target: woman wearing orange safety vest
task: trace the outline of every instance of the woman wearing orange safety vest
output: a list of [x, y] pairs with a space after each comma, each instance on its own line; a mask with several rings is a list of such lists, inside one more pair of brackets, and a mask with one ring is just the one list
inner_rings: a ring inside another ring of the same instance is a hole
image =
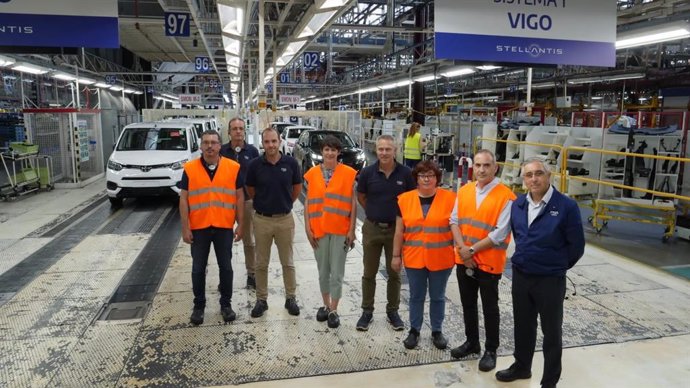
[[441, 171], [435, 163], [427, 160], [417, 164], [412, 172], [413, 178], [417, 180], [417, 189], [401, 194], [398, 198], [399, 213], [396, 222], [392, 266], [394, 270], [400, 271], [401, 263], [404, 264], [410, 288], [409, 307], [410, 330], [408, 336], [403, 342], [404, 347], [411, 350], [417, 346], [423, 319], [425, 298], [428, 288], [430, 303], [430, 318], [434, 346], [439, 349], [446, 349], [448, 342], [441, 332], [445, 313], [445, 292], [448, 279], [454, 265], [454, 256], [453, 239], [450, 228], [449, 220], [455, 201], [455, 193], [438, 188], [441, 178]]
[[342, 149], [341, 141], [336, 136], [326, 136], [321, 143], [323, 164], [312, 167], [304, 176], [308, 186], [304, 213], [306, 234], [313, 248], [319, 273], [319, 280], [324, 306], [318, 309], [316, 318], [318, 322], [328, 321], [329, 328], [335, 328], [341, 325], [337, 311], [338, 303], [341, 297], [346, 255], [355, 241], [356, 206], [354, 189], [356, 170], [338, 162], [338, 157]]

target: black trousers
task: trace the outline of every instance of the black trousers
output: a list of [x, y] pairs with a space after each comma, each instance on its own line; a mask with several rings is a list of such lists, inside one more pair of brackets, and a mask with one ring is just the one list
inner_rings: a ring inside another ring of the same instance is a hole
[[532, 362], [536, 344], [537, 331], [537, 315], [539, 315], [544, 339], [543, 343], [544, 365], [541, 385], [547, 385], [556, 384], [560, 378], [561, 373], [563, 305], [566, 287], [566, 281], [565, 276], [539, 276], [526, 274], [514, 269], [513, 274], [512, 285], [515, 349], [514, 356], [518, 367], [523, 370], [531, 370]]
[[499, 333], [500, 315], [498, 305], [498, 285], [501, 275], [484, 272], [476, 268], [472, 277], [468, 276], [464, 265], [458, 264], [456, 271], [462, 306], [466, 337], [469, 342], [479, 344], [478, 309], [478, 294], [481, 295], [483, 309], [484, 323], [486, 335], [485, 350], [492, 351], [496, 351], [499, 345]]
[[231, 305], [233, 282], [233, 271], [231, 262], [232, 254], [232, 247], [234, 234], [232, 229], [211, 227], [203, 229], [192, 230], [193, 238], [193, 242], [191, 245], [191, 253], [193, 261], [192, 266], [192, 282], [194, 297], [194, 308], [205, 308], [206, 302], [205, 294], [206, 272], [211, 243], [213, 245], [219, 269], [220, 285], [220, 307], [226, 307]]

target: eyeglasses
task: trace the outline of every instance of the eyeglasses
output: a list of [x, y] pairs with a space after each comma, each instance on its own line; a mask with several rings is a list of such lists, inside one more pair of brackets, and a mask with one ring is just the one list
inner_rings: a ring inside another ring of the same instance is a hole
[[202, 141], [202, 145], [214, 145], [221, 144], [218, 141]]
[[436, 178], [436, 175], [434, 174], [425, 174], [423, 175], [418, 175], [418, 179], [427, 180], [431, 180], [432, 178]]

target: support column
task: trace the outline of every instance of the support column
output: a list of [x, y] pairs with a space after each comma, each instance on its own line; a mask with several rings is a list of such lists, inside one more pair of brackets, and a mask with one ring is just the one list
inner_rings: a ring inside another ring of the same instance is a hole
[[[418, 122], [422, 125], [424, 125], [425, 96], [424, 87], [421, 82], [416, 82], [412, 84], [412, 101], [411, 105], [413, 110], [411, 115], [412, 121]], [[415, 46], [413, 56], [414, 64], [418, 63], [424, 54], [424, 47], [425, 33], [415, 33], [413, 42]], [[423, 29], [427, 28], [427, 5], [421, 5], [417, 7], [415, 14], [415, 27]]]

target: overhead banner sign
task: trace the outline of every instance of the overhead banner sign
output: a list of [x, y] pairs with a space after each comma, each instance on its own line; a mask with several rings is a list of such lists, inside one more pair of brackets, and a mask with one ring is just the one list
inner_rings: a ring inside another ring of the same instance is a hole
[[280, 96], [279, 94], [279, 104], [295, 105], [300, 103], [301, 97], [298, 95], [285, 95], [281, 94]]
[[182, 104], [201, 104], [202, 100], [202, 96], [199, 94], [180, 94], [179, 97], [179, 103]]
[[60, 0], [59, 2], [43, 0], [1, 0], [0, 5], [0, 45], [9, 46], [81, 47], [94, 48], [119, 48], [119, 36], [117, 0]]
[[435, 0], [435, 54], [437, 59], [452, 59], [501, 63], [511, 63], [599, 66], [615, 67], [616, 13], [615, 1], [589, 0], [467, 0]]

